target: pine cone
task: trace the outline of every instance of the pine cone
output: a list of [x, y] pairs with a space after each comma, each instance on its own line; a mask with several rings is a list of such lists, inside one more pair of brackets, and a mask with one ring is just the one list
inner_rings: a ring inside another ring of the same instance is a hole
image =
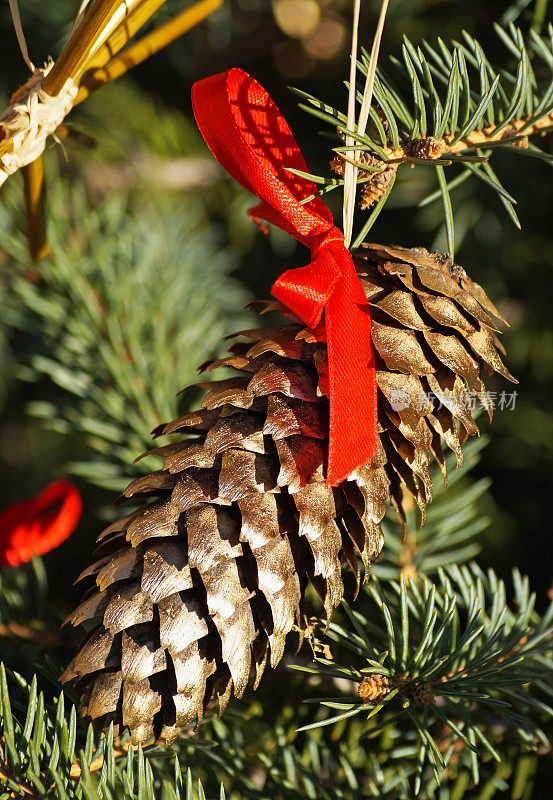
[[[242, 695], [253, 670], [257, 687], [267, 661], [274, 667], [282, 657], [286, 635], [300, 618], [304, 589], [310, 581], [321, 597], [328, 616], [342, 598], [341, 564], [346, 561], [360, 581], [360, 559], [366, 570], [382, 549], [381, 523], [388, 497], [403, 518], [404, 487], [413, 495], [422, 513], [433, 492], [428, 466], [430, 453], [446, 475], [442, 439], [452, 448], [460, 464], [465, 437], [478, 431], [471, 414], [470, 392], [479, 397], [491, 416], [492, 408], [481, 379], [479, 363], [513, 381], [500, 359], [493, 316], [502, 319], [482, 289], [446, 256], [416, 249], [370, 245], [354, 258], [371, 310], [379, 395], [379, 442], [376, 456], [331, 492], [325, 488], [327, 417], [326, 344], [317, 342], [312, 331], [293, 321], [271, 329], [241, 331], [227, 358], [204, 365], [207, 370], [225, 365], [237, 370], [237, 376], [199, 386], [208, 390], [200, 409], [156, 429], [155, 434], [184, 433], [189, 438], [149, 451], [164, 458], [161, 470], [131, 482], [122, 499], [147, 499], [141, 507], [108, 527], [101, 535], [97, 562], [80, 577], [95, 576], [95, 584], [69, 619], [74, 625], [98, 620], [62, 677], [85, 686], [81, 711], [102, 723], [129, 726], [134, 743], [161, 735], [171, 742], [185, 726], [200, 721], [207, 702], [215, 695], [222, 711], [232, 694]], [[271, 300], [267, 309], [282, 308]]]

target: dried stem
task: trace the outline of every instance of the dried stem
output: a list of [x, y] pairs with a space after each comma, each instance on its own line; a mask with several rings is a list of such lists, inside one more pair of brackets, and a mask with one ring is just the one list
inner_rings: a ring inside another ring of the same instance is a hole
[[31, 71], [31, 73], [34, 69], [34, 66], [29, 56], [27, 44], [24, 33], [21, 21], [18, 3], [17, 0], [9, 0], [10, 10], [15, 31], [18, 42], [23, 59]]
[[[355, 203], [355, 195], [357, 167], [352, 162], [346, 162], [344, 172], [343, 224], [345, 243], [347, 248], [351, 240]], [[351, 54], [347, 121], [349, 130], [355, 130], [355, 103], [358, 33], [360, 10], [360, 0], [354, 0]], [[354, 144], [352, 137], [346, 135], [346, 145], [350, 147]]]
[[40, 156], [22, 169], [24, 185], [24, 192], [26, 208], [27, 232], [28, 245], [31, 258], [36, 259], [41, 259], [47, 256], [49, 251], [46, 235], [45, 197], [44, 169], [42, 156]]
[[[357, 127], [357, 132], [362, 136], [365, 132], [367, 121], [369, 116], [382, 33], [388, 6], [388, 0], [382, 0], [381, 9], [374, 38]], [[343, 220], [345, 244], [349, 246], [352, 236], [357, 178], [357, 169], [356, 162], [359, 154], [355, 151], [353, 163], [346, 161], [344, 172], [344, 201]], [[355, 118], [356, 74], [357, 43], [359, 16], [359, 7], [357, 3], [354, 7], [354, 23], [353, 28], [349, 94], [348, 103], [348, 130], [354, 130]], [[346, 137], [346, 144], [350, 146], [354, 143], [352, 137]]]
[[388, 0], [383, 0], [379, 18], [373, 42], [369, 64], [366, 79], [361, 107], [359, 115], [357, 131], [362, 137], [365, 132], [369, 116], [372, 99], [377, 65], [382, 35], [388, 7]]

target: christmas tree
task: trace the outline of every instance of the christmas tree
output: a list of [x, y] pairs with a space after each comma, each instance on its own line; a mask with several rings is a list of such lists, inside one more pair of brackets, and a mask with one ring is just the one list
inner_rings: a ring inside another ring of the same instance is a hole
[[[184, 39], [157, 55], [134, 79], [105, 84], [167, 45], [215, 9], [217, 3], [93, 2], [79, 12], [61, 0], [47, 14], [41, 4], [12, 4], [3, 36], [17, 36], [25, 57], [45, 39], [59, 58], [32, 79], [6, 103], [0, 157], [6, 175], [0, 205], [2, 383], [0, 561], [0, 797], [105, 798], [538, 798], [550, 790], [553, 605], [548, 605], [549, 554], [543, 519], [551, 452], [547, 404], [550, 369], [548, 172], [553, 122], [553, 32], [542, 0], [492, 8], [456, 3], [446, 22], [444, 3], [391, 4], [352, 8], [292, 0], [220, 9]], [[275, 224], [264, 238], [244, 213], [253, 200], [240, 183], [264, 201], [252, 214]], [[34, 97], [45, 115], [37, 129], [20, 120], [35, 120]], [[321, 290], [317, 307], [306, 303], [307, 288]], [[142, 40], [131, 39], [161, 5]], [[262, 76], [285, 115], [250, 73]], [[284, 88], [293, 81], [303, 115]], [[234, 179], [225, 178], [201, 136]], [[50, 152], [54, 134], [67, 151]]]

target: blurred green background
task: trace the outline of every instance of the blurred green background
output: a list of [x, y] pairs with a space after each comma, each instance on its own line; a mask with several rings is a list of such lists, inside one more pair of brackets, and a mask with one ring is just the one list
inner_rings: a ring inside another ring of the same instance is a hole
[[[193, 124], [189, 91], [194, 80], [235, 65], [244, 68], [263, 83], [286, 116], [314, 173], [329, 174], [330, 141], [319, 134], [319, 124], [300, 110], [288, 86], [296, 86], [345, 111], [351, 3], [330, 0], [225, 0], [223, 7], [199, 27], [119, 81], [102, 89], [71, 114], [70, 124], [97, 139], [93, 149], [69, 142], [48, 145], [45, 158], [49, 184], [48, 219], [55, 258], [40, 268], [42, 280], [66, 299], [46, 310], [41, 302], [42, 285], [26, 255], [21, 176], [12, 177], [1, 190], [0, 323], [0, 507], [35, 493], [70, 467], [84, 495], [85, 512], [77, 533], [45, 561], [62, 607], [78, 596], [71, 581], [89, 561], [95, 535], [122, 480], [134, 474], [130, 461], [147, 445], [150, 428], [175, 410], [169, 397], [194, 378], [194, 365], [223, 350], [218, 342], [225, 333], [256, 322], [242, 307], [250, 298], [268, 296], [271, 283], [284, 268], [305, 263], [306, 252], [278, 230], [264, 238], [244, 214], [252, 199], [214, 163]], [[511, 324], [503, 339], [508, 367], [520, 382], [514, 410], [498, 410], [492, 425], [480, 417], [482, 431], [491, 437], [474, 475], [491, 477], [491, 488], [480, 501], [482, 513], [492, 520], [481, 538], [483, 567], [489, 564], [506, 576], [514, 565], [528, 575], [542, 609], [551, 585], [553, 553], [549, 502], [553, 493], [553, 171], [541, 161], [498, 155], [494, 166], [504, 185], [517, 199], [522, 232], [515, 229], [494, 194], [479, 182], [469, 180], [453, 193], [457, 245], [456, 260], [482, 285]], [[400, 50], [403, 34], [415, 41], [459, 38], [463, 28], [480, 40], [488, 54], [504, 63], [508, 58], [493, 29], [494, 21], [514, 19], [525, 28], [552, 18], [547, 3], [468, 0], [392, 0], [382, 46], [382, 63]], [[441, 203], [416, 207], [432, 185], [433, 175], [419, 167], [401, 173], [392, 197], [371, 233], [371, 240], [445, 250]], [[21, 15], [31, 57], [37, 64], [60, 51], [79, 3], [74, 0], [20, 0]], [[94, 351], [104, 323], [113, 336], [131, 337], [143, 356], [128, 367], [135, 398], [127, 407], [126, 388]], [[6, 2], [0, 12], [2, 59], [0, 87], [4, 102], [26, 76]], [[112, 307], [85, 332], [78, 330], [79, 315], [86, 316], [90, 300], [77, 289], [81, 275]], [[369, 49], [380, 2], [363, 2], [360, 42]], [[128, 427], [116, 430], [101, 404], [111, 402], [115, 415], [126, 416]], [[84, 374], [97, 368], [92, 386], [75, 387], [75, 363]], [[169, 0], [153, 21], [161, 21], [182, 8], [183, 3]], [[50, 356], [63, 353], [68, 373], [56, 375]], [[175, 336], [180, 313], [190, 319], [187, 336]], [[174, 287], [173, 302], [155, 291], [164, 280]], [[553, 137], [550, 133], [539, 145], [553, 153]], [[493, 378], [489, 390], [512, 390]], [[337, 192], [328, 201], [339, 220]], [[118, 320], [130, 330], [114, 333]], [[107, 386], [104, 400], [93, 391]], [[119, 391], [124, 408], [116, 409]]]

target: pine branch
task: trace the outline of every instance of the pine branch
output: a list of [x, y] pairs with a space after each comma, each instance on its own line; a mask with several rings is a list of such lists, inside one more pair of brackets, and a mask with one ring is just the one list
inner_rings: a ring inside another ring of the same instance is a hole
[[[355, 153], [359, 156], [356, 165], [360, 168], [368, 164], [377, 175], [365, 177], [361, 200], [362, 209], [390, 195], [392, 179], [403, 164], [430, 166], [439, 171], [444, 167], [458, 165], [478, 176], [507, 201], [509, 214], [518, 222], [511, 207], [515, 200], [508, 195], [493, 172], [486, 169], [486, 163], [499, 148], [547, 160], [553, 157], [528, 141], [553, 129], [553, 26], [549, 26], [547, 36], [541, 36], [533, 29], [527, 48], [520, 30], [512, 24], [505, 30], [496, 24], [496, 31], [515, 63], [513, 71], [493, 67], [480, 44], [465, 32], [463, 42], [453, 42], [448, 48], [441, 39], [436, 49], [426, 42], [418, 49], [405, 37], [401, 60], [392, 59], [401, 82], [411, 86], [412, 98], [403, 97], [387, 74], [380, 71], [375, 83], [374, 95], [376, 102], [370, 113], [372, 124], [364, 135], [348, 129], [345, 117], [339, 111], [306, 93], [294, 90], [304, 101], [302, 108], [335, 128], [343, 142], [347, 136], [354, 140], [354, 145], [335, 147], [338, 157], [331, 166], [342, 176], [344, 163]], [[366, 52], [358, 65], [360, 73], [367, 74], [369, 59]]]
[[344, 607], [349, 621], [356, 633], [331, 622], [328, 638], [348, 655], [347, 661], [318, 659], [321, 666], [301, 668], [307, 672], [360, 682], [358, 697], [316, 699], [333, 714], [303, 728], [309, 730], [360, 715], [367, 718], [366, 734], [373, 737], [391, 724], [412, 730], [418, 736], [418, 765], [412, 789], [418, 793], [426, 765], [430, 765], [439, 783], [460, 743], [471, 753], [474, 781], [478, 784], [478, 764], [484, 752], [499, 762], [503, 743], [493, 743], [495, 726], [501, 725], [504, 738], [519, 738], [526, 748], [550, 747], [543, 723], [550, 725], [553, 710], [548, 702], [552, 696], [550, 685], [553, 662], [553, 603], [540, 619], [534, 611], [535, 596], [529, 593], [528, 580], [513, 572], [514, 599], [508, 607], [505, 586], [490, 569], [486, 575], [474, 564], [460, 568], [455, 566], [440, 570], [438, 580], [393, 581], [386, 588], [373, 579], [368, 590], [367, 614]]
[[[13, 793], [13, 797], [35, 797], [68, 800], [79, 798], [86, 800], [202, 800], [225, 796], [222, 779], [235, 800], [297, 800], [298, 796], [324, 800], [344, 800], [352, 790], [367, 796], [361, 783], [364, 755], [353, 760], [345, 747], [336, 748], [323, 741], [307, 741], [295, 734], [290, 719], [286, 725], [264, 721], [258, 708], [223, 721], [213, 717], [207, 719], [198, 738], [184, 738], [167, 749], [157, 746], [132, 749], [128, 737], [116, 738], [112, 729], [100, 737], [75, 714], [75, 708], [66, 702], [62, 695], [51, 700], [40, 690], [36, 677], [28, 684], [21, 676], [4, 669], [0, 667], [0, 785]], [[200, 780], [192, 774], [206, 776]]]
[[[64, 434], [79, 432], [86, 444], [85, 460], [72, 462], [71, 471], [98, 485], [119, 491], [128, 478], [151, 468], [148, 458], [133, 467], [133, 459], [152, 446], [149, 430], [178, 413], [177, 388], [197, 381], [197, 364], [211, 356], [223, 336], [246, 321], [240, 310], [246, 300], [243, 291], [227, 277], [232, 262], [202, 232], [202, 219], [198, 208], [182, 202], [176, 211], [159, 200], [131, 208], [131, 200], [119, 195], [92, 209], [80, 190], [71, 191], [70, 202], [77, 225], [66, 215], [67, 189], [58, 183], [51, 186], [50, 200], [57, 226], [51, 230], [52, 257], [43, 261], [39, 283], [32, 283], [13, 266], [9, 279], [13, 327], [26, 335], [20, 341], [21, 378], [35, 382], [45, 375], [58, 389], [53, 399], [32, 402], [28, 411], [44, 419], [48, 427]], [[23, 237], [4, 232], [3, 244], [16, 263], [26, 264]], [[180, 403], [190, 401], [190, 392]]]
[[[13, 672], [9, 684], [4, 665], [0, 663], [0, 787], [9, 792], [5, 797], [14, 798], [72, 800], [77, 798], [85, 800], [150, 800], [169, 797], [173, 800], [205, 800], [205, 793], [201, 780], [193, 780], [189, 769], [183, 775], [178, 757], [173, 760], [172, 776], [160, 781], [156, 777], [150, 761], [155, 752], [150, 748], [148, 756], [142, 748], [132, 749], [127, 742], [115, 747], [113, 729], [96, 741], [92, 725], [82, 731], [74, 706], [67, 708], [63, 694], [50, 703], [39, 690], [36, 675], [30, 684]], [[224, 788], [220, 784], [219, 799], [225, 800]], [[20, 720], [14, 711], [23, 712]]]
[[[298, 796], [322, 800], [345, 800], [353, 797], [376, 797], [386, 800], [410, 800], [413, 796], [410, 788], [417, 766], [418, 747], [416, 733], [389, 726], [378, 738], [378, 754], [365, 742], [366, 724], [359, 715], [340, 727], [317, 729], [308, 737], [293, 730], [313, 705], [294, 706], [294, 715], [274, 722], [260, 704], [230, 712], [223, 721], [211, 716], [204, 724], [198, 738], [181, 740], [166, 750], [154, 746], [133, 750], [125, 737], [95, 736], [93, 729], [76, 717], [73, 706], [60, 698], [49, 699], [41, 690], [35, 678], [29, 683], [10, 672], [0, 694], [0, 781], [16, 797], [25, 797], [34, 791], [42, 798], [100, 800], [174, 800], [179, 797], [202, 800], [204, 787], [207, 798], [222, 796], [221, 779], [228, 785], [228, 795], [240, 800], [297, 800]], [[495, 791], [507, 791], [511, 778], [514, 797], [519, 797], [515, 787], [522, 782], [528, 787], [535, 764], [534, 754], [523, 754], [506, 738], [502, 744], [507, 759], [500, 765], [485, 755], [481, 760], [479, 795], [465, 792], [472, 783], [470, 761], [458, 747], [448, 764], [451, 791], [442, 785], [440, 797], [491, 797]], [[423, 800], [436, 797], [437, 783], [428, 772], [418, 797]], [[36, 779], [47, 791], [39, 795]], [[200, 789], [197, 776], [206, 776]], [[504, 732], [499, 728], [496, 736], [501, 738]]]

